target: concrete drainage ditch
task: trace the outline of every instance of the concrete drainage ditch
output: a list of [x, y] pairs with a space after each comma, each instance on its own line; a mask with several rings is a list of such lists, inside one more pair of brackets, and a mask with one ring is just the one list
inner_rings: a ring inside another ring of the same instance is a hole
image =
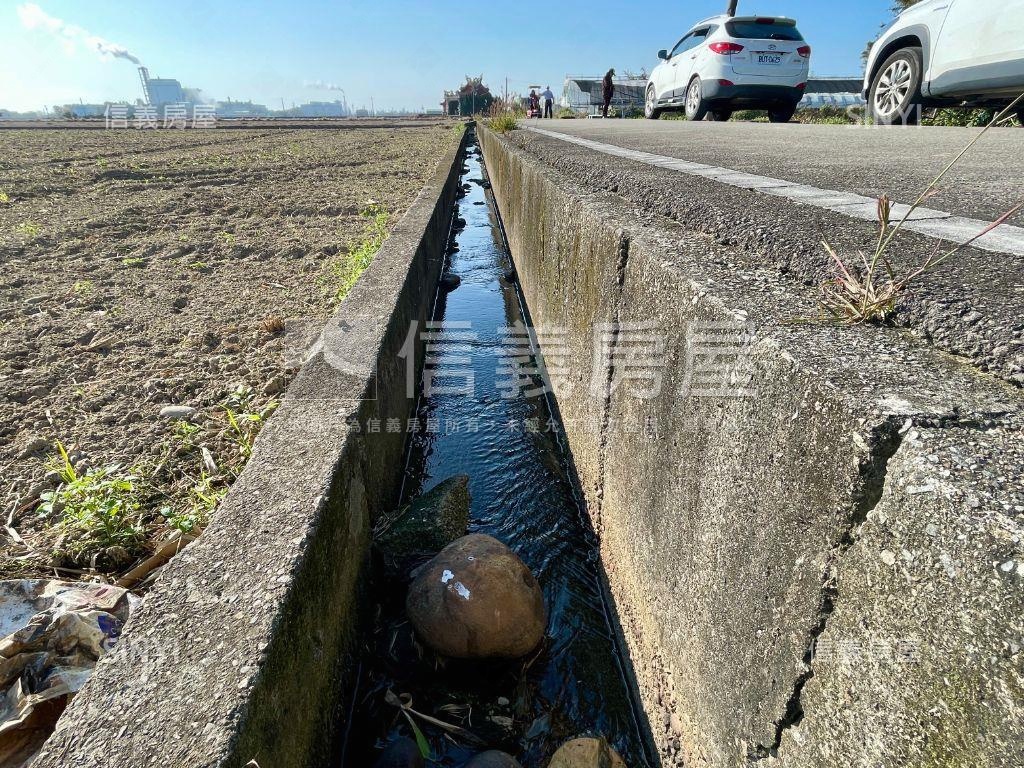
[[[501, 749], [515, 756], [523, 766], [544, 766], [561, 744], [586, 733], [606, 738], [629, 766], [652, 765], [645, 725], [608, 607], [596, 538], [581, 503], [558, 415], [545, 390], [545, 365], [528, 330], [532, 326], [515, 283], [505, 279], [511, 265], [481, 159], [471, 145], [444, 283], [428, 330], [427, 370], [415, 415], [404, 485], [404, 501], [409, 503], [440, 482], [461, 495], [463, 486], [442, 481], [462, 474], [472, 501], [469, 530], [497, 538], [512, 547], [539, 582], [548, 614], [543, 641], [513, 654], [523, 658], [461, 661], [436, 654], [412, 629], [406, 605], [406, 567], [392, 583], [380, 575], [373, 593], [374, 628], [364, 650], [344, 765], [372, 765], [382, 744], [412, 735], [393, 698], [408, 694], [412, 708], [470, 732], [475, 739], [419, 720], [438, 765], [462, 765], [483, 748]], [[470, 644], [489, 647], [503, 639], [492, 635], [502, 611], [512, 612], [514, 600], [489, 577], [464, 587], [461, 570], [444, 571], [468, 601], [487, 589], [501, 590], [492, 619], [471, 631]], [[430, 520], [419, 535], [415, 524], [403, 533], [415, 543], [431, 535]], [[564, 374], [564, 361], [548, 361], [548, 381]], [[391, 547], [410, 548], [391, 537]]]
[[[583, 509], [553, 403], [540, 394], [502, 396], [502, 348], [512, 385], [535, 388], [540, 364], [525, 328], [530, 324], [512, 277], [499, 220], [491, 204], [478, 150], [463, 159], [462, 151], [474, 149], [471, 131], [390, 238], [325, 331], [323, 348], [304, 368], [258, 440], [251, 460], [205, 535], [171, 562], [118, 643], [71, 705], [35, 766], [286, 766], [369, 765], [388, 742], [410, 734], [402, 709], [417, 710], [464, 731], [463, 736], [420, 722], [434, 757], [447, 766], [458, 764], [486, 747], [504, 747], [530, 766], [543, 764], [565, 741], [584, 735], [604, 736], [634, 766], [653, 764], [651, 743], [604, 589], [597, 543]], [[470, 475], [472, 530], [492, 534], [513, 546], [539, 581], [549, 618], [540, 647], [520, 660], [455, 662], [424, 651], [405, 622], [401, 587], [379, 575], [370, 554], [374, 526], [439, 480], [462, 471]], [[435, 362], [435, 377], [467, 367], [476, 392], [470, 397], [440, 386], [416, 399], [408, 387]], [[584, 741], [569, 745], [567, 754], [601, 743]]]

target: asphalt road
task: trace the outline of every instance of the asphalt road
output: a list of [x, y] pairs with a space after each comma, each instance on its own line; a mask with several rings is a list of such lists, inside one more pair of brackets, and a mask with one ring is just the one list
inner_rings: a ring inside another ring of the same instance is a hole
[[[848, 192], [874, 198], [886, 193], [893, 199], [911, 204], [950, 161], [982, 130], [963, 128], [893, 128], [821, 125], [628, 120], [531, 120], [528, 125], [614, 145], [827, 189]], [[926, 204], [954, 215], [993, 221], [1024, 199], [1024, 128], [999, 128], [988, 132], [941, 182], [941, 191]], [[1019, 215], [1013, 223], [1024, 226], [1024, 215]]]

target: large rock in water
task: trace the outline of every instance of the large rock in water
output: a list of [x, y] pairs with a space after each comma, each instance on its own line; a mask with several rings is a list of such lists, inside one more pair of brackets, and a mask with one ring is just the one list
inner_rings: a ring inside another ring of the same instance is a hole
[[467, 659], [498, 658], [518, 658], [531, 652], [543, 638], [547, 622], [547, 614], [539, 584], [524, 563], [504, 544], [490, 536], [474, 534], [462, 538], [448, 546], [418, 572], [409, 589], [406, 605], [408, 615], [418, 634], [432, 649], [445, 656]]
[[477, 755], [466, 764], [464, 768], [521, 768], [520, 763], [511, 756], [503, 752], [492, 750]]
[[625, 763], [614, 749], [602, 738], [579, 738], [568, 742], [559, 748], [548, 764], [548, 768], [625, 768]]
[[468, 490], [469, 476], [459, 475], [448, 479], [415, 500], [399, 513], [395, 522], [377, 537], [377, 545], [382, 554], [387, 574], [395, 579], [405, 577], [413, 567], [421, 564], [438, 553], [446, 546], [465, 534], [468, 526], [471, 498]]

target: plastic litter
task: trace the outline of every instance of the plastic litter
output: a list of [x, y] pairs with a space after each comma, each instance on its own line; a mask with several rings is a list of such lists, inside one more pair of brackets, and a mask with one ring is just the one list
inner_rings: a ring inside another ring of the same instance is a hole
[[25, 768], [37, 754], [71, 699], [85, 685], [97, 661], [114, 647], [126, 622], [141, 599], [124, 589], [110, 585], [41, 580], [0, 581], [0, 686], [0, 766], [7, 768]]

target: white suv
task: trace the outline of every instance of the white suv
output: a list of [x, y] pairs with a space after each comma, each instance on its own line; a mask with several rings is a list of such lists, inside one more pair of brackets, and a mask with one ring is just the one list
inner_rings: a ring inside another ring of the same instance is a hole
[[[922, 107], [969, 106], [1005, 107], [1024, 91], [1024, 0], [925, 0], [903, 12], [872, 47], [867, 64], [864, 91], [873, 119], [880, 124], [912, 124], [918, 122]], [[1023, 108], [1017, 113], [1024, 123]]]
[[803, 96], [808, 76], [811, 51], [792, 19], [780, 17], [737, 17], [726, 14], [707, 19], [695, 25], [671, 51], [661, 50], [658, 57], [663, 60], [653, 71], [646, 90], [645, 116], [655, 120], [665, 111], [683, 109], [690, 120], [728, 120], [736, 109], [767, 109], [771, 122], [789, 122]]

